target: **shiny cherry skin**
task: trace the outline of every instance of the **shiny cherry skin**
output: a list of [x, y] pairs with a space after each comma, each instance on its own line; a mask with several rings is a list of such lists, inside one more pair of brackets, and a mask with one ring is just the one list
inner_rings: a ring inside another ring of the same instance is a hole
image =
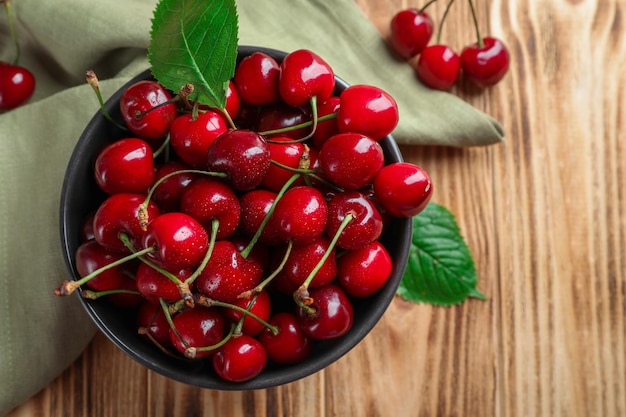
[[[309, 284], [309, 288], [319, 287], [330, 283], [337, 276], [337, 263], [334, 248], [330, 249], [330, 239], [323, 235], [312, 242], [304, 245], [294, 245], [285, 264], [279, 275], [283, 275], [292, 282], [296, 288], [303, 284], [310, 273], [317, 265], [325, 254], [330, 251], [330, 254]], [[277, 251], [282, 259], [283, 251]]]
[[373, 188], [377, 201], [381, 204], [385, 211], [395, 217], [406, 218], [412, 217], [420, 213], [426, 206], [430, 200], [433, 192], [433, 188], [432, 181], [429, 175], [422, 167], [406, 162], [398, 162], [387, 165], [383, 168], [376, 177], [373, 182]]
[[[225, 321], [221, 313], [217, 308], [209, 307], [196, 306], [193, 308], [184, 310], [173, 317], [173, 323], [176, 330], [170, 328], [169, 332], [171, 341], [177, 351], [185, 355], [188, 348], [203, 348], [215, 345], [222, 340], [224, 333]], [[212, 349], [210, 350], [197, 350], [194, 355], [194, 358], [198, 358], [209, 357], [217, 351]]]
[[[231, 303], [241, 308], [249, 310], [249, 311], [265, 321], [269, 320], [271, 311], [271, 301], [270, 296], [267, 290], [263, 290], [250, 297], [244, 298], [239, 298]], [[243, 319], [242, 328], [242, 333], [250, 336], [254, 336], [261, 332], [265, 327], [265, 325], [256, 319], [248, 315]], [[244, 313], [235, 309], [229, 308], [224, 308], [224, 316], [235, 324], [243, 317]]]
[[[82, 277], [84, 277], [103, 267], [121, 259], [125, 255], [118, 253], [109, 251], [94, 240], [90, 240], [80, 245], [77, 249], [75, 255], [75, 263], [78, 274]], [[126, 278], [122, 264], [105, 270], [99, 273], [89, 280], [85, 285], [89, 288], [95, 291], [103, 291], [117, 289], [121, 287]]]
[[312, 97], [316, 97], [317, 101], [323, 101], [332, 95], [335, 85], [335, 80], [334, 73], [330, 65], [318, 55], [307, 49], [300, 49], [291, 52], [284, 58], [280, 65], [281, 70], [279, 80], [279, 93], [284, 102], [291, 106], [301, 106], [306, 104], [310, 101]]
[[[180, 204], [180, 197], [184, 189], [191, 184], [198, 174], [184, 171], [192, 169], [188, 165], [176, 160], [169, 160], [157, 166], [155, 174], [154, 183], [160, 182], [153, 191], [152, 197], [152, 201], [156, 203], [162, 213], [174, 211], [178, 211]], [[177, 173], [161, 181], [161, 179], [176, 172]]]
[[319, 154], [319, 162], [326, 178], [344, 190], [356, 190], [364, 187], [369, 184], [384, 166], [384, 153], [380, 144], [369, 137], [359, 133], [340, 133], [328, 139], [321, 148]]
[[326, 225], [328, 214], [328, 210], [326, 201], [323, 195], [317, 188], [303, 185], [291, 188], [277, 201], [271, 220], [278, 233], [279, 237], [286, 242], [293, 238], [294, 244], [301, 245], [312, 242], [324, 232]]
[[337, 278], [339, 283], [348, 295], [354, 297], [367, 297], [377, 292], [389, 279], [392, 269], [392, 263], [390, 255], [382, 244], [378, 241], [375, 241], [361, 249], [352, 251], [346, 251], [337, 261]]
[[256, 132], [244, 129], [231, 129], [217, 137], [210, 146], [207, 153], [207, 166], [210, 171], [226, 173], [228, 177], [224, 180], [237, 191], [247, 191], [257, 187], [261, 184], [269, 169], [271, 162], [268, 143], [265, 138]]
[[191, 113], [182, 114], [173, 121], [170, 131], [170, 141], [172, 148], [181, 160], [191, 167], [197, 169], [202, 169], [206, 167], [206, 155], [210, 146], [217, 137], [228, 130], [227, 124], [224, 119], [219, 113], [212, 111], [207, 111], [199, 114], [195, 120]]
[[120, 99], [120, 108], [121, 114], [129, 130], [139, 137], [147, 140], [163, 138], [169, 131], [170, 127], [177, 115], [177, 106], [173, 103], [169, 102], [172, 98], [171, 94], [161, 85], [157, 81], [143, 80], [132, 85], [124, 91]]
[[139, 250], [142, 246], [142, 238], [144, 233], [144, 229], [148, 222], [162, 214], [154, 202], [150, 201], [145, 208], [145, 218], [141, 217], [140, 213], [144, 207], [145, 195], [134, 193], [118, 193], [110, 196], [101, 203], [94, 215], [93, 226], [94, 239], [99, 243], [109, 250], [125, 253], [131, 252], [120, 239], [120, 234], [124, 233], [127, 235], [132, 245]]
[[417, 55], [428, 45], [433, 33], [434, 24], [432, 18], [425, 12], [421, 12], [415, 8], [409, 8], [397, 12], [392, 18], [390, 24], [390, 31], [389, 42], [392, 49], [396, 54], [405, 59], [411, 58]]
[[364, 247], [370, 243], [378, 239], [382, 233], [383, 227], [383, 221], [380, 213], [372, 201], [364, 194], [358, 191], [345, 191], [334, 195], [328, 203], [328, 220], [326, 230], [326, 234], [331, 237], [335, 236], [339, 231], [340, 225], [348, 214], [352, 214], [353, 218], [341, 232], [337, 241], [337, 246], [349, 250], [356, 250]]
[[208, 233], [198, 221], [189, 215], [179, 212], [163, 213], [150, 222], [142, 238], [142, 248], [155, 247], [157, 251], [146, 254], [148, 258], [169, 271], [177, 271], [181, 269], [195, 267], [205, 255], [208, 248], [209, 240]]
[[459, 55], [446, 45], [438, 44], [425, 47], [419, 57], [415, 67], [416, 75], [424, 85], [433, 89], [442, 90], [449, 90], [456, 82], [459, 76], [461, 63]]
[[138, 328], [142, 330], [141, 334], [150, 340], [156, 343], [163, 348], [168, 348], [173, 347], [170, 337], [169, 332], [170, 327], [160, 304], [144, 300], [138, 305], [136, 321]]
[[24, 67], [3, 62], [0, 62], [0, 111], [6, 111], [14, 109], [26, 103], [33, 95], [36, 85], [36, 80], [32, 72]]
[[290, 312], [278, 312], [269, 319], [269, 324], [278, 328], [278, 333], [274, 334], [269, 328], [265, 328], [259, 333], [258, 338], [265, 348], [269, 359], [274, 362], [280, 364], [292, 364], [301, 362], [305, 360], [310, 356], [313, 344], [312, 340], [304, 334], [296, 316]]
[[[294, 141], [287, 137], [273, 137], [269, 143], [269, 149], [271, 160], [285, 166], [296, 169], [299, 165], [301, 157], [305, 150], [303, 143], [288, 143]], [[294, 174], [294, 172], [272, 163], [262, 183], [265, 188], [278, 193], [284, 185]], [[301, 178], [297, 183], [302, 183]]]
[[218, 240], [214, 245], [210, 260], [194, 282], [198, 291], [210, 298], [228, 303], [234, 302], [244, 291], [252, 290], [261, 280], [263, 271], [261, 265], [253, 259], [249, 258], [244, 258], [233, 243], [227, 240]]
[[[241, 210], [241, 215], [238, 230], [244, 236], [251, 238], [261, 226], [264, 219], [269, 212], [277, 196], [277, 193], [263, 188], [258, 188], [242, 194], [239, 199]], [[262, 231], [257, 241], [265, 245], [273, 246], [282, 242], [277, 229], [272, 221], [268, 221]]]
[[493, 37], [483, 37], [481, 46], [477, 43], [465, 47], [462, 51], [460, 56], [461, 66], [464, 76], [472, 81], [480, 87], [488, 87], [496, 84], [504, 77], [508, 70], [510, 61], [510, 56], [508, 50], [502, 41]]
[[153, 152], [149, 144], [144, 140], [137, 138], [123, 138], [112, 143], [105, 147], [97, 156], [94, 167], [96, 183], [107, 194], [125, 193], [141, 193], [146, 191], [154, 181], [155, 172]]
[[[155, 304], [159, 304], [159, 299], [161, 298], [170, 303], [178, 301], [182, 299], [178, 285], [168, 277], [163, 274], [159, 271], [146, 263], [142, 262], [139, 265], [135, 274], [135, 279], [138, 291], [145, 299]], [[189, 277], [193, 272], [191, 268], [188, 268], [172, 273], [182, 281]]]
[[[340, 132], [337, 123], [337, 118], [331, 118], [331, 119], [318, 122], [316, 129], [311, 139], [311, 142], [315, 148], [319, 149], [327, 139]], [[339, 96], [333, 95], [326, 100], [317, 103], [317, 110], [318, 118], [329, 115], [338, 113], [341, 104]]]
[[250, 105], [265, 106], [277, 103], [280, 99], [278, 84], [280, 73], [280, 66], [274, 58], [262, 52], [255, 52], [250, 55], [242, 59], [236, 68], [234, 75], [234, 82], [241, 99], [245, 103]]
[[340, 132], [353, 132], [360, 133], [378, 141], [392, 132], [398, 124], [399, 118], [398, 105], [394, 98], [387, 92], [377, 87], [370, 85], [357, 84], [350, 86], [340, 93], [340, 105], [337, 116], [336, 123]]
[[221, 180], [209, 177], [199, 177], [192, 182], [183, 192], [180, 199], [180, 211], [192, 217], [202, 224], [207, 231], [211, 230], [211, 224], [213, 220], [219, 221], [216, 239], [223, 239], [234, 233], [239, 223], [241, 215], [241, 210], [238, 197], [233, 189]]
[[313, 310], [312, 314], [301, 307], [298, 308], [298, 321], [305, 335], [315, 340], [327, 340], [343, 336], [351, 329], [354, 321], [354, 314], [352, 304], [345, 292], [337, 284], [329, 284], [318, 288], [310, 289], [309, 294], [314, 301], [309, 307]]
[[243, 334], [238, 336], [230, 338], [212, 357], [212, 364], [216, 374], [226, 381], [235, 382], [242, 382], [250, 380], [257, 376], [265, 369], [267, 362], [267, 354], [262, 344], [256, 338]]

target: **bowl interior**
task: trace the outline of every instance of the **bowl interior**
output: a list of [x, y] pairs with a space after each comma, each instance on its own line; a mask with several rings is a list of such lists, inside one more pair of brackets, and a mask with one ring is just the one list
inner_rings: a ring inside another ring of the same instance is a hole
[[[363, 299], [353, 299], [354, 323], [349, 333], [338, 339], [317, 343], [310, 358], [303, 363], [287, 366], [277, 366], [270, 364], [257, 378], [241, 383], [230, 383], [221, 379], [214, 374], [209, 363], [203, 360], [191, 361], [169, 357], [138, 335], [135, 324], [134, 311], [115, 308], [105, 300], [86, 300], [78, 295], [86, 311], [101, 331], [122, 350], [135, 360], [155, 372], [184, 383], [205, 388], [225, 390], [245, 390], [267, 388], [291, 382], [310, 375], [324, 368], [344, 355], [365, 337], [381, 318], [395, 294], [406, 265], [411, 241], [412, 225], [410, 219], [394, 219], [380, 239], [392, 257], [393, 269], [391, 277], [382, 289], [374, 295]], [[60, 212], [60, 230], [66, 268], [73, 279], [79, 279], [75, 266], [75, 253], [80, 243], [79, 236], [83, 219], [105, 199], [106, 195], [98, 189], [93, 176], [93, 162], [98, 150], [110, 143], [127, 135], [105, 119], [99, 110], [90, 121], [79, 139], [68, 164], [62, 188]], [[121, 120], [118, 104], [121, 94], [127, 87], [140, 80], [152, 78], [151, 71], [147, 70], [131, 80], [107, 100], [105, 105], [109, 113], [117, 120]], [[386, 163], [401, 161], [402, 157], [393, 137], [389, 136], [380, 141], [385, 154]], [[272, 56], [280, 62], [287, 53], [267, 48], [240, 46], [239, 60], [255, 51], [260, 51]], [[349, 85], [337, 76], [336, 94]]]

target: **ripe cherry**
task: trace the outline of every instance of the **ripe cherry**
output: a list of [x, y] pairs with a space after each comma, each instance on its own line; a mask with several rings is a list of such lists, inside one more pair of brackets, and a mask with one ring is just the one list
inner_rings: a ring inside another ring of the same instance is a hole
[[125, 122], [130, 131], [141, 138], [146, 139], [158, 139], [164, 137], [168, 132], [172, 123], [177, 115], [177, 108], [175, 104], [171, 102], [172, 96], [165, 88], [156, 81], [142, 80], [132, 85], [124, 91], [120, 99], [120, 111]]
[[505, 75], [508, 70], [510, 60], [508, 50], [501, 40], [491, 37], [484, 37], [482, 42], [467, 46], [462, 50], [460, 58], [464, 76], [465, 76], [480, 87], [489, 87], [499, 82]]
[[218, 375], [225, 380], [233, 382], [243, 382], [254, 378], [264, 370], [267, 363], [267, 354], [262, 344], [256, 338], [243, 334], [242, 335], [230, 338], [212, 357], [212, 364], [215, 371]]
[[[337, 271], [337, 266], [334, 247], [330, 249], [330, 239], [322, 235], [313, 242], [303, 245], [297, 245], [292, 248], [283, 268], [279, 274], [284, 276], [292, 282], [296, 288], [303, 284], [311, 272], [322, 259], [325, 254], [331, 252], [308, 285], [309, 288], [319, 287], [328, 284], [336, 277]], [[284, 251], [278, 250], [276, 252], [277, 256], [282, 258]]]
[[[303, 143], [288, 143], [293, 141], [287, 137], [273, 137], [269, 143], [269, 149], [271, 160], [285, 166], [295, 169], [299, 167], [300, 159], [305, 150]], [[294, 172], [286, 169], [276, 164], [272, 163], [262, 183], [264, 187], [275, 192], [279, 192], [288, 180], [293, 176]]]
[[280, 74], [280, 66], [274, 58], [262, 52], [255, 52], [250, 55], [242, 59], [236, 68], [234, 76], [234, 82], [239, 93], [241, 100], [246, 103], [252, 105], [259, 105], [266, 106], [278, 102], [280, 98], [278, 87], [278, 83]]
[[[270, 296], [267, 290], [263, 290], [250, 297], [244, 298], [239, 298], [231, 303], [237, 306], [248, 310], [263, 320], [267, 321], [270, 317], [271, 307], [271, 301]], [[242, 330], [241, 328], [242, 333], [251, 336], [255, 336], [265, 328], [265, 325], [255, 318], [248, 315], [243, 319]], [[244, 313], [238, 310], [230, 308], [224, 308], [224, 317], [236, 323], [242, 318]]]
[[[159, 304], [160, 297], [167, 302], [175, 302], [183, 298], [178, 287], [177, 283], [172, 280], [153, 267], [141, 262], [139, 265], [135, 274], [135, 279], [138, 291], [145, 298], [152, 303]], [[173, 273], [176, 277], [183, 281], [191, 275], [193, 271], [189, 268], [185, 268]]]
[[370, 199], [364, 194], [358, 191], [346, 191], [337, 194], [332, 197], [328, 204], [328, 220], [326, 230], [328, 236], [334, 236], [339, 232], [341, 224], [348, 215], [352, 215], [353, 219], [345, 227], [341, 232], [337, 241], [337, 246], [350, 250], [354, 250], [362, 248], [379, 238], [382, 233], [383, 225], [382, 218], [378, 210]]
[[319, 161], [326, 178], [345, 190], [355, 190], [368, 185], [384, 166], [384, 155], [381, 145], [369, 137], [359, 133], [340, 133], [328, 139], [321, 148], [319, 154]]
[[[123, 258], [122, 254], [109, 251], [94, 240], [90, 240], [80, 245], [75, 254], [75, 264], [78, 273], [82, 278], [101, 268]], [[123, 265], [119, 265], [105, 270], [96, 275], [88, 281], [85, 285], [91, 289], [97, 291], [104, 291], [116, 289], [121, 287], [123, 282], [126, 278]]]
[[403, 58], [407, 59], [418, 55], [427, 45], [433, 33], [434, 24], [432, 19], [425, 11], [421, 11], [415, 8], [409, 8], [398, 12], [394, 15], [390, 23], [390, 34], [389, 41], [393, 51]]
[[178, 351], [188, 357], [199, 358], [211, 356], [216, 350], [203, 350], [200, 348], [206, 348], [217, 344], [222, 340], [224, 332], [224, 318], [218, 309], [211, 307], [196, 306], [183, 311], [175, 315], [172, 320], [174, 325], [169, 331], [171, 342]]
[[9, 64], [10, 63], [0, 62], [0, 111], [7, 111], [23, 105], [30, 99], [34, 92], [36, 85], [36, 81], [32, 72], [22, 66]]
[[337, 284], [330, 284], [317, 288], [311, 289], [309, 294], [313, 302], [309, 307], [311, 311], [306, 310], [300, 306], [298, 309], [298, 321], [305, 335], [315, 340], [323, 340], [336, 338], [344, 335], [351, 329], [354, 319], [354, 314], [352, 305], [348, 297], [342, 289]]
[[[154, 181], [159, 183], [154, 189], [152, 193], [152, 199], [158, 206], [162, 213], [179, 210], [179, 205], [180, 197], [184, 189], [191, 184], [197, 175], [190, 172], [182, 172], [189, 170], [189, 166], [179, 161], [171, 160], [157, 166]], [[162, 181], [160, 181], [162, 178], [175, 172], [179, 173], [170, 176]]]
[[326, 225], [328, 213], [327, 204], [321, 192], [317, 188], [302, 185], [289, 189], [276, 204], [271, 220], [278, 233], [279, 237], [285, 241], [293, 240], [294, 244], [300, 245], [310, 243], [320, 236], [324, 232]]
[[459, 55], [446, 45], [437, 44], [435, 45], [427, 46], [421, 53], [418, 59], [415, 69], [418, 78], [428, 87], [439, 90], [449, 90], [455, 83], [458, 77], [460, 70], [460, 59]]
[[375, 86], [358, 84], [349, 86], [340, 95], [340, 106], [338, 111], [336, 123], [340, 132], [353, 132], [360, 133], [378, 141], [392, 132], [397, 125], [399, 120], [399, 113], [397, 104], [395, 100], [389, 93]]
[[354, 297], [365, 297], [373, 294], [379, 290], [389, 279], [392, 269], [392, 263], [390, 255], [382, 244], [378, 241], [375, 241], [361, 249], [352, 251], [346, 251], [337, 261], [337, 275], [338, 281], [347, 294]]
[[[239, 200], [241, 208], [241, 215], [239, 227], [239, 232], [243, 235], [250, 238], [259, 230], [264, 219], [269, 212], [277, 196], [277, 193], [263, 188], [258, 188], [241, 195]], [[263, 228], [257, 242], [272, 246], [283, 242], [279, 236], [278, 231], [273, 222], [269, 221]]]
[[206, 254], [209, 238], [207, 232], [201, 224], [191, 216], [178, 212], [163, 213], [150, 222], [142, 238], [142, 248], [155, 247], [155, 251], [147, 255], [148, 258], [169, 271], [175, 271], [196, 266]]
[[211, 224], [213, 220], [219, 221], [216, 239], [224, 239], [234, 233], [239, 223], [241, 214], [240, 204], [237, 196], [231, 187], [222, 181], [218, 179], [207, 177], [199, 177], [192, 182], [183, 192], [180, 199], [180, 211], [192, 217], [202, 224], [206, 230], [211, 230]]
[[232, 129], [218, 136], [209, 148], [207, 154], [207, 161], [208, 169], [215, 172], [222, 172], [227, 174], [225, 181], [238, 191], [248, 191], [260, 185], [267, 173], [271, 164], [269, 148], [266, 139], [256, 132], [242, 129]]
[[173, 149], [180, 159], [192, 168], [199, 169], [206, 168], [206, 156], [209, 148], [215, 139], [220, 135], [228, 130], [227, 124], [221, 115], [213, 111], [208, 111], [199, 114], [196, 118], [190, 113], [183, 114], [179, 116], [174, 120], [170, 129], [170, 142]]
[[284, 58], [280, 65], [281, 70], [279, 80], [279, 89], [280, 95], [284, 102], [291, 106], [300, 106], [306, 104], [314, 97], [319, 101], [323, 101], [332, 95], [335, 85], [334, 73], [330, 65], [318, 55], [311, 51], [306, 49], [300, 49], [291, 52]]
[[278, 333], [274, 334], [269, 328], [264, 328], [259, 335], [258, 338], [265, 348], [269, 359], [280, 364], [292, 364], [302, 362], [310, 356], [313, 344], [312, 340], [306, 336], [301, 328], [295, 315], [289, 312], [278, 312], [269, 319], [269, 324], [278, 328]]
[[306, 127], [298, 128], [291, 128], [292, 127], [310, 121], [310, 114], [302, 108], [289, 106], [282, 102], [272, 105], [263, 107], [260, 111], [254, 130], [261, 132], [267, 132], [286, 128], [290, 128], [283, 132], [277, 133], [268, 133], [265, 137], [272, 138], [278, 136], [288, 137], [294, 139], [299, 139], [305, 136], [309, 133], [310, 129]]
[[[318, 149], [322, 147], [323, 144], [326, 140], [339, 132], [336, 118], [332, 118], [328, 120], [319, 121], [311, 139], [313, 146]], [[341, 104], [339, 96], [331, 96], [326, 100], [317, 103], [317, 113], [319, 118], [329, 115], [338, 113]]]
[[379, 173], [374, 180], [373, 187], [377, 200], [388, 213], [395, 217], [413, 217], [423, 210], [429, 202], [433, 192], [432, 180], [426, 171], [422, 168], [416, 165], [405, 162], [397, 162], [385, 166]]
[[137, 313], [137, 325], [140, 330], [140, 334], [145, 336], [163, 348], [173, 347], [170, 337], [169, 332], [170, 327], [162, 308], [158, 303], [156, 304], [145, 300], [139, 305]]
[[155, 173], [153, 152], [149, 144], [144, 140], [137, 138], [124, 138], [108, 145], [99, 153], [96, 159], [94, 169], [96, 182], [104, 192], [109, 194], [124, 193], [141, 193], [146, 191], [153, 182]]

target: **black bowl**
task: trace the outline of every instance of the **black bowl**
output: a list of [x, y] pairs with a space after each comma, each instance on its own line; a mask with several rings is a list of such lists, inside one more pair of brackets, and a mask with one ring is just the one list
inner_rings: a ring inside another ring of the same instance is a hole
[[[160, 374], [184, 383], [204, 388], [224, 390], [247, 390], [268, 388], [288, 383], [306, 377], [319, 371], [336, 361], [358, 344], [375, 326], [393, 299], [407, 264], [412, 233], [411, 219], [394, 219], [386, 229], [381, 239], [393, 261], [392, 275], [384, 287], [374, 295], [361, 299], [353, 299], [354, 322], [350, 331], [341, 338], [316, 344], [312, 355], [305, 362], [288, 366], [269, 365], [262, 373], [252, 380], [241, 383], [230, 383], [219, 378], [205, 360], [194, 361], [180, 360], [166, 355], [138, 334], [133, 312], [114, 307], [104, 299], [90, 300], [79, 297], [86, 311], [101, 331], [116, 345], [137, 362]], [[76, 280], [80, 278], [75, 267], [75, 253], [80, 243], [79, 238], [83, 220], [87, 214], [96, 209], [106, 196], [100, 191], [95, 182], [93, 172], [93, 161], [98, 150], [114, 140], [125, 137], [126, 133], [118, 129], [98, 111], [88, 124], [79, 139], [68, 164], [62, 189], [60, 211], [60, 229], [64, 259], [70, 276]], [[107, 111], [117, 120], [121, 121], [118, 103], [122, 92], [132, 84], [140, 80], [153, 79], [150, 71], [146, 70], [117, 91], [105, 104]], [[389, 135], [380, 141], [384, 151], [386, 164], [403, 160], [402, 156], [393, 138]], [[240, 46], [238, 52], [239, 59], [258, 51], [268, 54], [280, 62], [287, 53], [267, 48]], [[337, 76], [336, 94], [349, 85]]]

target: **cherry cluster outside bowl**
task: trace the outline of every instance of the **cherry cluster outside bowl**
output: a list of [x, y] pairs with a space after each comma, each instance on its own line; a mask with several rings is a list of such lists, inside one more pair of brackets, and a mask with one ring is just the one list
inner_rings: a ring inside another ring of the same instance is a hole
[[[353, 299], [354, 322], [348, 333], [339, 338], [316, 344], [310, 357], [303, 362], [291, 365], [276, 365], [269, 363], [263, 372], [251, 380], [239, 383], [228, 382], [217, 376], [205, 360], [180, 360], [165, 354], [138, 333], [133, 312], [115, 307], [103, 299], [92, 300], [84, 298], [77, 292], [84, 309], [96, 325], [117, 347], [143, 366], [162, 375], [183, 383], [204, 388], [222, 390], [248, 390], [269, 388], [289, 383], [314, 374], [341, 358], [359, 343], [375, 327], [394, 298], [408, 260], [412, 234], [411, 218], [396, 218], [387, 226], [380, 240], [390, 254], [393, 264], [392, 273], [385, 285], [374, 295], [360, 299]], [[69, 275], [76, 280], [80, 279], [75, 266], [75, 253], [80, 244], [80, 234], [84, 218], [97, 207], [106, 197], [96, 184], [93, 174], [93, 162], [98, 151], [111, 142], [127, 136], [127, 132], [122, 131], [109, 121], [98, 110], [82, 133], [69, 160], [61, 192], [60, 215], [60, 232], [64, 259]], [[119, 101], [123, 91], [131, 85], [141, 80], [154, 79], [149, 69], [129, 81], [106, 101], [105, 107], [114, 119], [121, 120]], [[393, 137], [389, 135], [380, 141], [385, 157], [385, 164], [402, 161], [402, 155]], [[239, 46], [238, 51], [238, 60], [258, 51], [270, 55], [279, 62], [286, 56], [286, 52], [261, 47]], [[336, 95], [349, 86], [344, 80], [336, 76]]]

